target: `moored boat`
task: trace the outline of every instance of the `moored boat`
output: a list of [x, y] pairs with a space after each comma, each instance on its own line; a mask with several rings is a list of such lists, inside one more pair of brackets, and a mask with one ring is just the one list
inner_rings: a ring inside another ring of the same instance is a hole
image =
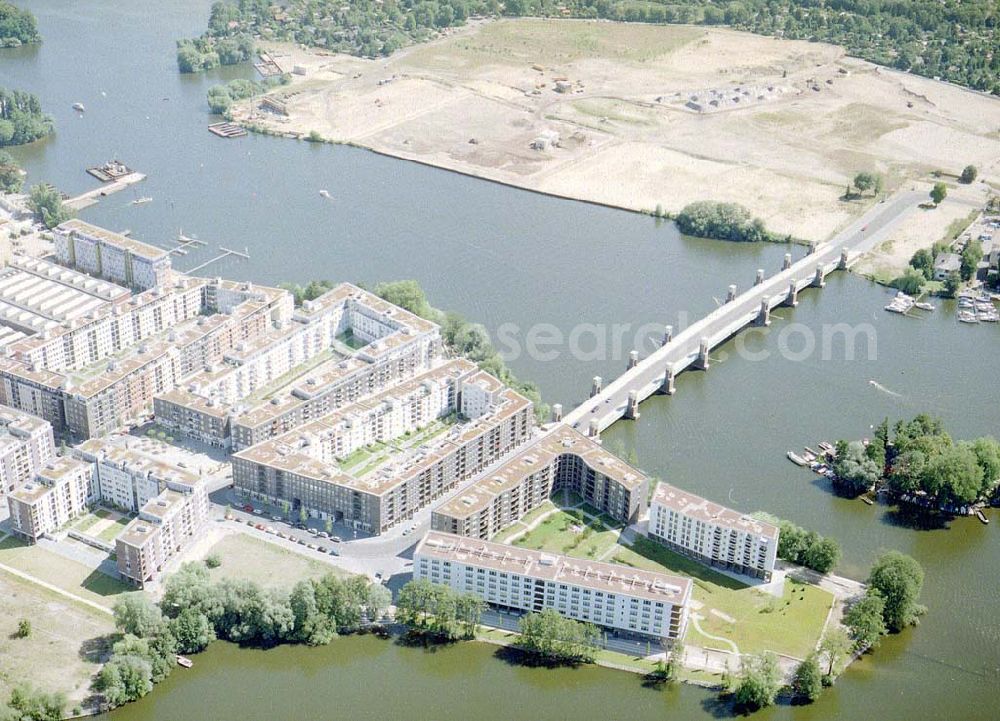
[[808, 466], [808, 462], [803, 458], [794, 452], [789, 450], [787, 453], [787, 458], [797, 465], [804, 467]]
[[989, 520], [981, 509], [976, 509], [975, 514], [978, 519], [984, 524], [989, 524]]
[[176, 655], [176, 663], [180, 666], [184, 668], [193, 668], [193, 662], [188, 658], [181, 655]]

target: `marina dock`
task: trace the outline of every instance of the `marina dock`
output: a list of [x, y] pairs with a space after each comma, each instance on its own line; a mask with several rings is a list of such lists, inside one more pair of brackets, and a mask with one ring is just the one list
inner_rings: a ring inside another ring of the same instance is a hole
[[146, 175], [134, 171], [110, 183], [66, 199], [63, 203], [70, 209], [78, 211], [96, 204], [102, 198], [118, 192], [133, 184], [146, 180]]
[[235, 138], [247, 136], [247, 131], [242, 127], [234, 123], [225, 121], [208, 125], [208, 130], [219, 137], [228, 138]]
[[246, 259], [250, 258], [247, 247], [242, 252], [219, 246], [219, 250], [223, 252], [219, 255], [214, 257], [203, 263], [185, 271], [186, 273], [191, 274], [203, 269], [213, 263], [232, 255]]

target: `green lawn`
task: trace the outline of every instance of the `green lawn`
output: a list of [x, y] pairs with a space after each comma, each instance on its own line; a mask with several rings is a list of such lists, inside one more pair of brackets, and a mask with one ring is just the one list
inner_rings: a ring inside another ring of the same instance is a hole
[[569, 512], [561, 510], [548, 517], [534, 529], [515, 541], [514, 546], [569, 555], [576, 557], [598, 559], [617, 543], [617, 534], [597, 521], [582, 522]]
[[12, 537], [0, 541], [0, 563], [21, 571], [81, 598], [96, 602], [110, 609], [124, 593], [136, 592], [134, 588], [101, 572], [35, 545], [28, 544]]
[[[632, 548], [621, 547], [610, 560], [639, 568], [688, 576], [694, 581], [693, 599], [704, 606], [696, 612], [703, 617], [699, 623], [707, 634], [730, 639], [746, 654], [769, 650], [802, 658], [812, 650], [822, 633], [829, 610], [834, 600], [832, 594], [817, 587], [786, 579], [784, 597], [779, 598], [744, 585], [738, 581], [663, 547], [647, 538], [639, 538]], [[703, 637], [690, 623], [687, 638], [689, 643], [719, 647], [721, 643]], [[732, 622], [713, 613], [713, 609], [730, 618]]]
[[117, 518], [97, 535], [100, 539], [111, 543], [122, 531], [129, 522], [130, 519], [126, 518]]
[[[262, 585], [289, 588], [296, 582], [308, 578], [316, 578], [329, 574], [349, 576], [348, 572], [320, 561], [318, 556], [314, 559], [269, 542], [241, 533], [236, 533], [226, 536], [213, 546], [206, 555], [218, 555], [222, 565], [209, 571], [213, 578], [247, 579], [255, 581]], [[310, 555], [316, 552], [307, 551]]]

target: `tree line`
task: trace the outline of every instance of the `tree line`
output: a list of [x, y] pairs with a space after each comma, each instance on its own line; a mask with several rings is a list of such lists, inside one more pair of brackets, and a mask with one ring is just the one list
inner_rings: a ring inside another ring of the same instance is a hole
[[[401, 590], [396, 601], [396, 621], [406, 626], [410, 633], [448, 641], [474, 638], [483, 613], [488, 607], [487, 603], [477, 594], [457, 592], [449, 586], [424, 579], [409, 581]], [[592, 663], [599, 645], [600, 633], [596, 626], [566, 618], [551, 608], [538, 612], [529, 612], [519, 619], [520, 636], [513, 646], [531, 657], [547, 663], [571, 664]]]
[[36, 19], [30, 11], [18, 8], [5, 0], [0, 0], [0, 47], [18, 47], [24, 44], [31, 44], [41, 42], [41, 37], [37, 29]]
[[436, 35], [441, 29], [464, 24], [470, 16], [565, 17], [665, 24], [725, 25], [762, 35], [792, 39], [829, 42], [846, 47], [850, 54], [882, 65], [930, 77], [937, 77], [994, 94], [1000, 93], [1000, 54], [996, 53], [1000, 11], [992, 0], [967, 0], [951, 3], [925, 0], [648, 0], [482, 0], [359, 0], [348, 4], [330, 0], [238, 0], [213, 3], [206, 32], [198, 39], [178, 42], [178, 65], [183, 72], [194, 72], [220, 63], [239, 62], [251, 56], [255, 38], [293, 42], [364, 57], [384, 56], [407, 44], [424, 41]]
[[272, 79], [262, 82], [245, 79], [235, 79], [224, 84], [212, 85], [207, 92], [207, 100], [211, 113], [222, 115], [228, 112], [233, 102], [249, 98], [256, 94], [267, 93], [273, 86], [286, 84], [291, 81], [287, 75], [281, 75], [276, 79]]
[[141, 698], [171, 672], [177, 654], [198, 653], [216, 639], [262, 648], [291, 643], [326, 645], [339, 634], [356, 631], [366, 623], [380, 620], [391, 603], [391, 591], [379, 584], [370, 584], [360, 575], [342, 579], [331, 574], [315, 579], [299, 581], [290, 590], [266, 589], [249, 580], [224, 580], [213, 582], [204, 564], [188, 563], [166, 579], [162, 600], [156, 605], [140, 594], [127, 596], [114, 606], [115, 624], [122, 637], [113, 645], [111, 658], [97, 675], [94, 685], [111, 708]]
[[814, 531], [807, 530], [788, 521], [764, 512], [756, 512], [754, 517], [779, 527], [779, 539], [777, 553], [778, 558], [805, 567], [823, 574], [829, 573], [835, 567], [841, 556], [841, 547], [835, 539], [822, 536]]
[[867, 445], [859, 441], [838, 441], [836, 457], [833, 466], [836, 487], [847, 495], [856, 495], [881, 487], [895, 494], [918, 494], [945, 506], [967, 505], [987, 498], [996, 491], [1000, 475], [1000, 442], [991, 436], [955, 441], [945, 430], [941, 419], [921, 414], [908, 421], [899, 420], [890, 430], [888, 418], [877, 426], [873, 437]]
[[19, 145], [33, 142], [54, 132], [54, 120], [43, 112], [38, 97], [28, 91], [10, 90], [0, 87], [0, 146]]

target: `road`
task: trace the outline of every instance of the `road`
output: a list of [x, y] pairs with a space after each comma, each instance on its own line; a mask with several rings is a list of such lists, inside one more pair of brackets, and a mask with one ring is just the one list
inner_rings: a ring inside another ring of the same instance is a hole
[[659, 390], [669, 365], [675, 376], [697, 360], [702, 339], [707, 339], [712, 349], [758, 318], [764, 298], [768, 299], [768, 307], [773, 308], [783, 303], [793, 280], [799, 290], [809, 286], [816, 274], [817, 266], [822, 265], [825, 273], [837, 268], [844, 250], [848, 252], [848, 264], [852, 263], [885, 239], [889, 232], [910, 212], [927, 199], [923, 192], [905, 191], [882, 203], [878, 203], [834, 238], [816, 247], [815, 251], [758, 285], [752, 287], [674, 336], [671, 342], [662, 346], [607, 386], [597, 395], [589, 399], [565, 416], [564, 421], [586, 434], [595, 420], [599, 430], [604, 430], [625, 415], [629, 393], [635, 389], [641, 401]]

